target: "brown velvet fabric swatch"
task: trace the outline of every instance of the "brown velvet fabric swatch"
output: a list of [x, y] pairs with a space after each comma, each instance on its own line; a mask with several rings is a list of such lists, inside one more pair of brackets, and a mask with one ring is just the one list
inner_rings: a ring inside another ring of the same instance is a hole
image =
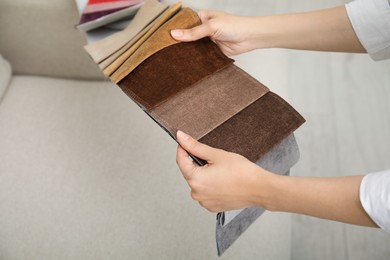
[[305, 122], [304, 118], [297, 112], [284, 100], [272, 92], [269, 92], [262, 97], [243, 110], [232, 117], [221, 125], [199, 140], [201, 142], [214, 147], [240, 154], [255, 163], [262, 156], [285, 138]]
[[156, 0], [146, 0], [144, 4], [137, 13], [129, 25], [123, 30], [94, 43], [84, 46], [85, 49], [96, 63], [98, 63], [104, 60], [123, 46], [137, 35], [163, 12], [168, 9], [168, 5], [160, 2]]
[[199, 139], [220, 125], [234, 115], [249, 105], [268, 92], [268, 88], [263, 85], [238, 67], [233, 64], [225, 68], [202, 80], [190, 87], [173, 96], [152, 110], [151, 115], [157, 119], [168, 130], [174, 135], [179, 129], [189, 134], [196, 139]]
[[151, 56], [136, 68], [132, 73], [128, 75], [118, 84], [126, 94], [132, 98], [148, 110], [153, 108], [174, 95], [231, 64], [234, 61], [225, 56], [220, 50], [217, 45], [208, 38], [204, 38], [194, 42], [184, 42], [173, 45], [163, 49]]
[[[151, 36], [166, 22], [173, 17], [176, 13], [180, 11], [181, 7], [181, 2], [178, 2], [167, 10], [163, 14], [144, 35], [116, 60], [102, 72], [107, 76], [111, 75], [110, 78], [114, 83], [117, 83], [125, 77], [129, 72], [127, 72], [129, 64], [123, 64], [131, 55], [133, 55], [136, 50]], [[115, 70], [120, 70], [118, 72]], [[112, 73], [116, 72], [116, 74]]]
[[179, 43], [170, 36], [170, 31], [177, 28], [181, 28], [186, 29], [195, 27], [201, 23], [198, 16], [195, 12], [188, 8], [184, 8], [178, 13], [163, 25], [140, 46], [113, 74], [111, 78], [115, 80], [119, 80], [123, 78], [130, 73], [140, 64], [149, 57], [160, 50], [174, 44]]

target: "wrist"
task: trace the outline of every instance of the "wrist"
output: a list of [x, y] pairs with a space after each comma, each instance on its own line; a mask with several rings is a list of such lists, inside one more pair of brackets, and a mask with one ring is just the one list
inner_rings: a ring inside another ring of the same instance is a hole
[[280, 47], [277, 41], [281, 41], [283, 39], [279, 39], [285, 34], [281, 31], [281, 27], [279, 26], [279, 22], [278, 16], [264, 16], [260, 17], [252, 17], [248, 18], [251, 19], [250, 24], [252, 24], [251, 28], [249, 31], [247, 39], [248, 44], [254, 48], [252, 49], [276, 48]]
[[282, 182], [284, 182], [286, 176], [282, 176], [272, 173], [261, 168], [258, 168], [257, 177], [256, 181], [254, 183], [254, 187], [252, 190], [253, 205], [261, 207], [271, 211], [278, 211], [277, 201], [279, 200], [278, 196], [280, 192], [278, 192], [278, 187], [280, 187]]

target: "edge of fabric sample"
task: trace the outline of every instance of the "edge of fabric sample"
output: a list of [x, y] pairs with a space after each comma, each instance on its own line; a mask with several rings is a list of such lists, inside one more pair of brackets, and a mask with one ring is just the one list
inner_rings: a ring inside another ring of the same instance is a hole
[[141, 31], [157, 17], [168, 8], [168, 4], [163, 4], [155, 0], [147, 0], [137, 13], [134, 18], [124, 30], [113, 34], [101, 40], [89, 45], [84, 46], [84, 48], [91, 57], [97, 64], [109, 56], [122, 47], [134, 37]]
[[265, 212], [265, 209], [252, 207], [253, 208], [247, 208], [240, 212], [238, 216], [233, 219], [229, 224], [222, 228], [218, 224], [218, 219], [217, 221], [216, 234], [217, 246], [217, 250], [218, 256], [221, 256], [238, 238], [240, 236], [248, 229], [251, 224]]
[[84, 23], [77, 25], [76, 26], [77, 29], [83, 31], [89, 31], [108, 24], [118, 21], [127, 17], [131, 17], [135, 15], [135, 14], [143, 4], [144, 3], [140, 3], [131, 7], [114, 12], [100, 17], [100, 18]]
[[126, 8], [120, 8], [108, 10], [106, 10], [98, 12], [84, 13], [80, 20], [79, 25], [80, 27], [80, 25], [92, 22], [100, 18], [127, 8], [129, 7], [124, 7]]
[[131, 1], [122, 1], [106, 2], [96, 3], [92, 3], [89, 1], [87, 5], [83, 11], [81, 15], [103, 11], [111, 10], [115, 10], [121, 8], [126, 8], [138, 4], [142, 2], [142, 0], [133, 0]]

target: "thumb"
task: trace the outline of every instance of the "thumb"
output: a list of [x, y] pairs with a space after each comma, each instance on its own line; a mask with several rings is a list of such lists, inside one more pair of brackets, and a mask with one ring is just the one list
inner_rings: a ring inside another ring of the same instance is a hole
[[202, 24], [200, 25], [195, 27], [191, 29], [176, 29], [171, 31], [171, 36], [175, 39], [179, 41], [189, 42], [190, 41], [195, 41], [208, 36], [212, 35], [212, 33], [210, 27], [206, 24]]
[[181, 147], [189, 153], [199, 158], [207, 161], [208, 162], [214, 162], [217, 160], [218, 156], [219, 150], [217, 149], [201, 143], [196, 140], [190, 136], [179, 130], [177, 133], [177, 139]]

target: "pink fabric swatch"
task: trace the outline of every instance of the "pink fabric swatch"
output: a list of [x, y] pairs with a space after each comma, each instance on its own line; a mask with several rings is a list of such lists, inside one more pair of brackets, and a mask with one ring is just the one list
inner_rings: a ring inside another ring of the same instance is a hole
[[87, 5], [81, 16], [79, 24], [81, 24], [95, 20], [99, 18], [110, 14], [130, 7], [138, 4], [144, 2], [144, 0], [89, 0]]

